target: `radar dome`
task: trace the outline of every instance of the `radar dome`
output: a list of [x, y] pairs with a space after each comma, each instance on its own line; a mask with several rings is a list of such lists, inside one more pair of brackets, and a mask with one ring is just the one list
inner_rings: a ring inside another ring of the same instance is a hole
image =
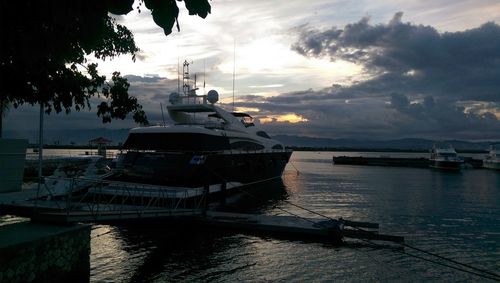
[[169, 95], [169, 101], [172, 105], [174, 104], [178, 104], [180, 101], [180, 95], [178, 93], [174, 92]]
[[217, 102], [219, 98], [218, 92], [214, 90], [210, 90], [207, 95], [207, 99], [209, 103], [213, 104]]

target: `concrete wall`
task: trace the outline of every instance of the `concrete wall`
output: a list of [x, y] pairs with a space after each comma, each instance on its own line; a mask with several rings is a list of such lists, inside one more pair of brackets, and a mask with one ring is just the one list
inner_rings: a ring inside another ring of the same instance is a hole
[[7, 192], [20, 191], [22, 183], [23, 177], [26, 154], [26, 148], [28, 144], [28, 140], [22, 139], [0, 139], [0, 193]]
[[0, 283], [9, 282], [89, 282], [90, 276], [90, 225], [56, 226], [27, 222], [0, 226]]

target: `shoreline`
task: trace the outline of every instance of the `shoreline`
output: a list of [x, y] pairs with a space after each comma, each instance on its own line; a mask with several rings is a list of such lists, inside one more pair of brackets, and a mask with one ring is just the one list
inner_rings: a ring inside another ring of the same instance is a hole
[[[286, 147], [295, 151], [300, 151], [311, 152], [318, 151], [322, 152], [325, 151], [348, 152], [397, 152], [420, 153], [429, 153], [431, 149], [413, 149], [391, 148], [376, 148], [334, 147], [308, 147], [290, 146]], [[44, 149], [64, 149], [87, 150], [98, 150], [94, 145], [94, 147], [86, 145], [44, 145]], [[484, 153], [488, 153], [488, 150], [466, 149], [455, 149], [459, 153], [476, 153], [480, 154]], [[121, 146], [113, 146], [111, 145], [106, 148], [112, 150], [124, 150]], [[34, 144], [29, 144], [27, 150], [38, 149], [38, 145]]]

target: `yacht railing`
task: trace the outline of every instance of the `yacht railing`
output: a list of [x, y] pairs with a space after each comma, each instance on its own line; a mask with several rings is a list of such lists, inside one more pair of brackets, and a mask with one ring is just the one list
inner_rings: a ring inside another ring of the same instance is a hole
[[179, 96], [176, 104], [207, 104], [207, 95], [182, 95], [180, 96]]
[[147, 152], [170, 153], [176, 153], [195, 154], [199, 155], [212, 154], [237, 154], [260, 153], [284, 153], [293, 152], [293, 150], [285, 148], [286, 149], [247, 149], [249, 150], [243, 149], [238, 149], [216, 150], [207, 150], [203, 151], [185, 150], [145, 150], [135, 149], [132, 151], [143, 152]]
[[[158, 186], [146, 184], [122, 182], [87, 178], [59, 178], [45, 177], [44, 187], [48, 192], [42, 197], [53, 203], [56, 208], [65, 212], [67, 216], [84, 214], [97, 220], [105, 216], [109, 219], [110, 215], [117, 219], [128, 217], [132, 214], [136, 219], [154, 213], [158, 216], [165, 216], [177, 214], [197, 214], [204, 205], [207, 196], [202, 188], [172, 187]], [[49, 185], [51, 180], [56, 180], [67, 184], [66, 193], [57, 195]]]

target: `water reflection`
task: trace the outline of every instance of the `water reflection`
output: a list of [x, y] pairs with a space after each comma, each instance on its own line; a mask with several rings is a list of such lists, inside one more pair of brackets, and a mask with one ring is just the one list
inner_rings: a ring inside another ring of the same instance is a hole
[[236, 194], [228, 199], [227, 207], [224, 208], [225, 211], [229, 211], [253, 213], [258, 213], [266, 211], [282, 200], [288, 199], [289, 195], [288, 187], [287, 187], [282, 179], [275, 179], [275, 180], [253, 185], [249, 187], [245, 187], [238, 189]]
[[[300, 215], [312, 217], [289, 202], [303, 206], [329, 216], [381, 223], [381, 232], [405, 236], [408, 243], [489, 270], [499, 270], [500, 230], [500, 173], [488, 170], [466, 170], [458, 174], [422, 169], [331, 165], [331, 153], [294, 153], [292, 160], [294, 167], [289, 165], [283, 176], [283, 182], [263, 185], [250, 192], [261, 201], [249, 196], [233, 197], [228, 209], [235, 211], [275, 214], [284, 214], [286, 210]], [[162, 222], [142, 222], [134, 225], [100, 226], [92, 233], [112, 232], [92, 239], [92, 281], [150, 282], [181, 281], [215, 281], [220, 282], [251, 281], [255, 282], [272, 281], [300, 282], [313, 281], [479, 281], [477, 277], [421, 261], [390, 250], [357, 245], [334, 247], [319, 244], [187, 228]]]
[[[181, 281], [204, 281], [225, 276], [225, 275], [248, 267], [255, 263], [243, 262], [234, 264], [236, 259], [245, 257], [246, 253], [241, 251], [245, 246], [252, 245], [253, 240], [242, 242], [241, 239], [250, 239], [245, 236], [188, 226], [181, 223], [171, 223], [160, 220], [142, 220], [137, 222], [125, 224], [117, 224], [113, 226], [103, 225], [94, 226], [92, 246], [92, 280], [102, 282], [120, 281], [124, 282]], [[280, 180], [242, 189], [246, 192], [230, 198], [227, 205], [226, 209], [231, 211], [259, 213], [264, 211], [279, 201], [288, 198], [284, 183]], [[231, 254], [231, 250], [236, 250], [235, 255]]]
[[90, 257], [91, 263], [91, 281], [112, 282], [117, 279], [120, 279], [121, 272], [119, 272], [128, 267], [122, 263], [128, 262], [130, 255], [124, 248], [124, 238], [120, 236], [120, 231], [117, 227], [105, 225], [94, 225], [91, 234], [91, 253]]

